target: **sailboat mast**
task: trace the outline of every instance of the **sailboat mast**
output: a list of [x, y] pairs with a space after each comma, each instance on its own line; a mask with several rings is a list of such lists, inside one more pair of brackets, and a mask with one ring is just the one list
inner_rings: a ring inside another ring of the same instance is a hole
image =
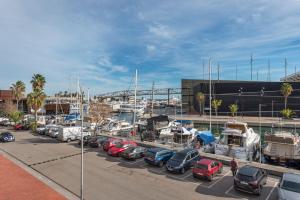
[[211, 120], [211, 106], [212, 108], [211, 103], [211, 88], [212, 90], [211, 85], [211, 58], [209, 58], [209, 109], [210, 121], [209, 119], [210, 122], [209, 127], [211, 132], [211, 125], [212, 127]]
[[133, 122], [135, 125], [136, 119], [136, 107], [137, 93], [137, 79], [138, 73], [136, 68], [135, 79], [135, 90], [134, 105], [134, 111]]

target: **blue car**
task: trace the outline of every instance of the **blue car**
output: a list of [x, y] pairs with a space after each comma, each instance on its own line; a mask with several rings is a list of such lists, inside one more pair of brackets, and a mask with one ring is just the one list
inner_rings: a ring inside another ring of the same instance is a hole
[[154, 165], [161, 167], [174, 155], [174, 152], [171, 150], [166, 149], [162, 148], [149, 148], [145, 154], [144, 161], [149, 164]]
[[15, 139], [13, 135], [9, 132], [4, 132], [0, 134], [0, 141], [3, 142], [10, 142], [15, 141]]
[[183, 174], [186, 170], [190, 169], [193, 165], [195, 163], [200, 160], [200, 156], [199, 152], [195, 149], [185, 149], [183, 150], [178, 152], [169, 160], [168, 161], [166, 165], [166, 170], [172, 172], [179, 172]]

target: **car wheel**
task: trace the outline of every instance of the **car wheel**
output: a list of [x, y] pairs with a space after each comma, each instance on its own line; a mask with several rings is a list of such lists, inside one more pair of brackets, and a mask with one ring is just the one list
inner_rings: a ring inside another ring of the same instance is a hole
[[66, 142], [68, 143], [72, 141], [71, 140], [69, 137]]
[[223, 171], [223, 167], [222, 167], [220, 168], [219, 168], [218, 172], [220, 175]]
[[208, 180], [211, 181], [212, 181], [213, 177], [213, 175], [209, 175], [211, 176], [208, 176]]
[[159, 163], [159, 167], [163, 167], [164, 164], [163, 161], [160, 161]]
[[183, 174], [185, 173], [185, 168], [184, 167], [180, 170], [181, 174]]
[[262, 191], [262, 186], [260, 185], [256, 194], [256, 195], [260, 196]]

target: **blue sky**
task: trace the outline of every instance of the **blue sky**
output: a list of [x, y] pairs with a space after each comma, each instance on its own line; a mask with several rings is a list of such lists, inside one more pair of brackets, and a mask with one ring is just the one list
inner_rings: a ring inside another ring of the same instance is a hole
[[203, 78], [202, 63], [205, 62], [205, 77], [207, 77], [207, 58], [212, 57], [213, 77], [216, 77], [216, 64], [220, 64], [220, 79], [235, 79], [235, 66], [238, 65], [238, 79], [250, 80], [250, 56], [253, 52], [254, 62], [254, 80], [259, 70], [259, 80], [267, 80], [268, 58], [271, 64], [271, 80], [277, 80], [284, 75], [284, 57], [288, 59], [288, 73], [293, 73], [296, 65], [300, 69], [300, 0], [258, 0], [254, 1], [234, 0], [191, 0], [187, 1], [173, 0], [147, 0], [143, 1], [123, 0], [35, 0], [0, 0], [0, 88], [5, 89], [17, 80], [23, 80], [30, 91], [29, 81], [34, 73], [40, 73], [46, 76], [47, 81], [46, 90], [47, 94], [76, 88], [76, 77], [79, 77], [81, 84], [95, 94], [116, 90], [125, 90], [129, 88], [135, 69], [139, 71], [139, 88], [150, 88], [154, 80], [156, 87], [180, 87], [180, 78]]

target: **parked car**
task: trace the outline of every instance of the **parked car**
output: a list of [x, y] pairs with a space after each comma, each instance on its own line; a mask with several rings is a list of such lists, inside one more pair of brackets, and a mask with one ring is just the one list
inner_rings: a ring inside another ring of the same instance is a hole
[[106, 151], [107, 151], [112, 147], [116, 145], [116, 143], [120, 142], [123, 140], [116, 138], [109, 138], [108, 140], [103, 143], [103, 150]]
[[[87, 146], [89, 143], [89, 142], [92, 138], [92, 136], [88, 135], [87, 135], [83, 137], [83, 146]], [[78, 141], [78, 145], [81, 145], [81, 138], [79, 138]]]
[[194, 163], [200, 160], [200, 156], [198, 151], [197, 150], [188, 148], [181, 151], [175, 153], [171, 159], [167, 161], [166, 166], [166, 170], [172, 172], [179, 172], [183, 174], [187, 170], [191, 168]]
[[115, 156], [120, 156], [118, 155], [124, 151], [129, 147], [133, 146], [137, 146], [136, 142], [132, 141], [121, 141], [123, 142], [116, 143], [115, 146], [114, 146], [110, 148], [109, 147], [108, 154], [108, 155]]
[[7, 132], [2, 132], [0, 135], [0, 141], [3, 142], [10, 142], [15, 141], [15, 137], [11, 134], [13, 133]]
[[127, 159], [133, 160], [144, 157], [147, 150], [147, 148], [138, 146], [131, 146], [133, 147], [128, 147], [126, 150], [121, 153], [120, 154], [121, 157]]
[[171, 150], [166, 149], [162, 148], [149, 148], [145, 154], [144, 161], [149, 164], [154, 165], [161, 167], [174, 155], [174, 152]]
[[92, 137], [89, 141], [89, 146], [93, 148], [98, 148], [98, 147], [103, 145], [103, 143], [107, 141], [109, 138], [106, 136], [94, 136], [96, 137]]
[[222, 173], [223, 169], [223, 165], [222, 162], [217, 161], [208, 159], [201, 159], [200, 161], [196, 162], [192, 169], [193, 177], [198, 178], [206, 178], [210, 181], [212, 181], [213, 177], [217, 174], [218, 174]]
[[288, 173], [284, 173], [278, 186], [278, 199], [281, 200], [299, 200], [300, 198], [300, 174]]
[[261, 169], [254, 167], [246, 165], [246, 166], [241, 167], [237, 172], [234, 178], [234, 189], [250, 193], [253, 193], [259, 195], [261, 194], [263, 187], [266, 183], [267, 179], [267, 174], [266, 170]]
[[16, 124], [14, 127], [15, 130], [23, 130], [24, 126], [21, 124]]
[[38, 126], [36, 130], [37, 132], [37, 133], [41, 135], [45, 135], [47, 130], [48, 129], [44, 126], [39, 126], [39, 128]]
[[0, 125], [4, 126], [8, 126], [11, 125], [11, 121], [10, 123], [9, 119], [3, 119], [0, 123]]

